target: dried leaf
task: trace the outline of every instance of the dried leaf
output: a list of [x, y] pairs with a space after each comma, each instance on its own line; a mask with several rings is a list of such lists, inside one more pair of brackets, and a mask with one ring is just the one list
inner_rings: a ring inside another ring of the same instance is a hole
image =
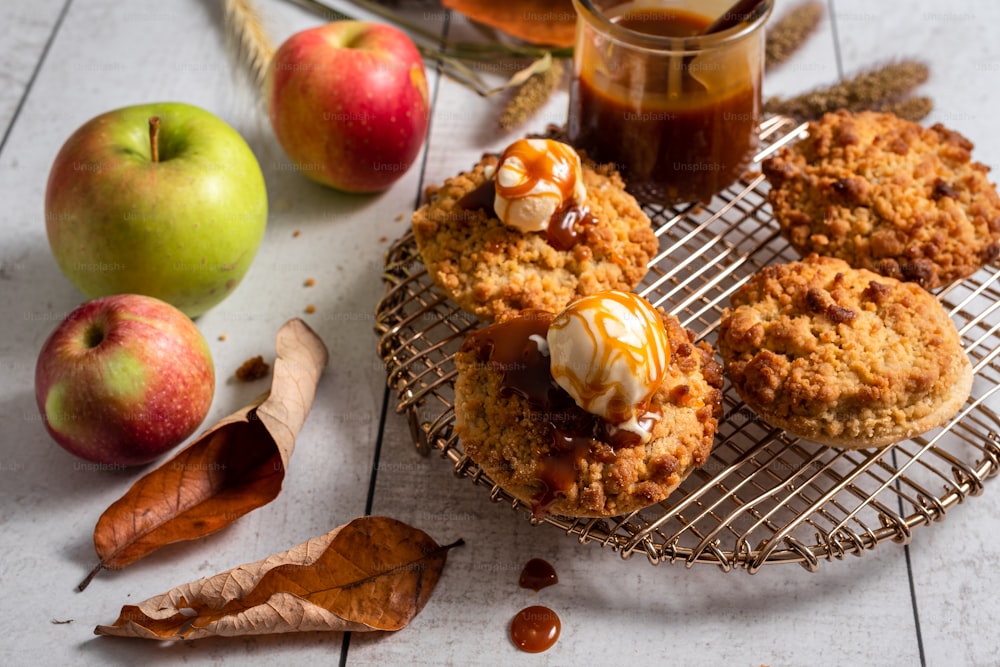
[[524, 85], [529, 79], [537, 74], [542, 73], [552, 68], [553, 60], [550, 53], [546, 53], [528, 66], [518, 71], [509, 78], [504, 88], [515, 87]]
[[442, 0], [442, 5], [459, 12], [471, 19], [493, 27], [509, 35], [533, 44], [560, 46], [573, 46], [575, 36], [576, 14], [571, 0], [506, 0], [500, 3], [493, 0]]
[[312, 631], [348, 631], [397, 630], [406, 626], [425, 606], [438, 581], [450, 549], [461, 544], [461, 540], [443, 547], [422, 531], [387, 517], [361, 517], [282, 553], [211, 577], [188, 583], [136, 605], [125, 605], [113, 626], [97, 626], [94, 634], [164, 640], [194, 639], [212, 636], [231, 636]]
[[217, 423], [177, 455], [136, 482], [123, 497], [110, 506], [100, 518], [95, 529], [94, 540], [100, 564], [80, 586], [81, 591], [100, 568], [119, 569], [127, 566], [166, 544], [198, 538], [220, 530], [241, 516], [273, 500], [279, 494], [296, 438], [311, 408], [319, 378], [328, 360], [328, 352], [321, 339], [300, 319], [292, 319], [281, 328], [276, 337], [276, 352], [271, 389], [265, 396]]

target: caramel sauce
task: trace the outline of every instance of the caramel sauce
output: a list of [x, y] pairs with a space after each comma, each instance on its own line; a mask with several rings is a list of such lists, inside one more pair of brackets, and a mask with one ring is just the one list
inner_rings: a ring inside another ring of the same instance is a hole
[[533, 558], [528, 561], [523, 568], [519, 578], [519, 583], [520, 587], [530, 589], [536, 592], [546, 587], [554, 585], [558, 583], [558, 577], [552, 565], [543, 559]]
[[479, 210], [483, 210], [489, 214], [494, 215], [495, 185], [495, 181], [491, 178], [476, 188], [464, 194], [456, 204], [460, 209], [472, 211]]
[[[718, 62], [688, 60], [679, 76], [677, 58], [648, 61], [637, 75], [624, 66], [610, 72], [585, 62], [572, 83], [568, 134], [573, 144], [585, 148], [590, 158], [598, 162], [615, 162], [630, 192], [642, 200], [670, 204], [708, 199], [741, 177], [757, 144], [757, 128], [761, 115], [758, 92], [761, 81], [752, 74], [735, 71], [727, 77], [751, 79], [744, 85], [734, 85], [707, 93], [697, 70], [700, 61], [704, 68], [721, 67]], [[709, 25], [710, 19], [683, 11], [646, 8], [617, 17], [616, 23], [635, 32], [667, 37], [685, 37], [697, 34]]]
[[[527, 418], [544, 422], [552, 435], [548, 450], [540, 453], [536, 475], [543, 488], [531, 499], [533, 516], [545, 516], [550, 505], [577, 482], [582, 458], [593, 458], [613, 462], [616, 457], [615, 449], [640, 445], [642, 439], [633, 432], [618, 428], [601, 417], [587, 412], [578, 406], [572, 397], [555, 383], [551, 375], [549, 358], [541, 353], [531, 336], [545, 337], [554, 315], [546, 311], [530, 310], [515, 318], [488, 326], [469, 335], [462, 345], [462, 351], [473, 351], [481, 363], [487, 364], [492, 371], [502, 373], [501, 396], [518, 395], [527, 401], [531, 411]], [[655, 419], [651, 416], [639, 421], [644, 428], [650, 429]]]
[[568, 251], [580, 242], [583, 232], [577, 230], [578, 226], [591, 225], [595, 224], [596, 220], [585, 206], [582, 207], [572, 202], [570, 205], [562, 207], [552, 216], [547, 227], [547, 242], [557, 250]]
[[542, 606], [532, 606], [521, 610], [515, 616], [510, 625], [510, 636], [513, 643], [523, 651], [531, 653], [539, 653], [551, 648], [556, 642], [560, 634], [561, 624], [559, 617], [553, 610]]

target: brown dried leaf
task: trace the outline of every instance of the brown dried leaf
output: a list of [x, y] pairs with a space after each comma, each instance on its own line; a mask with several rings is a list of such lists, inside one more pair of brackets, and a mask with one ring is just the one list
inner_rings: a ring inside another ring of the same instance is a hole
[[[270, 392], [252, 404], [221, 420], [174, 457], [137, 481], [124, 496], [110, 506], [99, 519], [93, 536], [100, 563], [91, 576], [102, 568], [119, 569], [127, 566], [166, 544], [198, 538], [220, 530], [245, 514], [273, 500], [279, 494], [296, 438], [311, 408], [317, 384], [328, 359], [328, 352], [321, 339], [301, 320], [294, 318], [281, 327], [276, 337], [276, 355]], [[81, 590], [89, 583], [89, 578], [79, 585]]]
[[397, 630], [403, 628], [422, 610], [437, 584], [450, 548], [461, 544], [461, 540], [443, 547], [422, 531], [388, 517], [361, 517], [282, 553], [210, 577], [182, 585], [136, 605], [125, 605], [113, 626], [96, 626], [94, 634], [164, 640], [194, 639], [212, 636], [231, 636], [328, 630], [333, 631]]
[[564, 47], [574, 45], [575, 36], [576, 14], [571, 0], [507, 0], [500, 2], [493, 0], [442, 0], [442, 6], [459, 12], [473, 20], [495, 28], [507, 34], [533, 44], [548, 45]]

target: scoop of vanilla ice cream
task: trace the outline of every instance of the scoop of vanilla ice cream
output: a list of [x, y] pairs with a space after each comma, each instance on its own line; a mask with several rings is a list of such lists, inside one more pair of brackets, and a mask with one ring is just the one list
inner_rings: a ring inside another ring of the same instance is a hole
[[520, 139], [507, 147], [501, 156], [495, 175], [496, 194], [493, 208], [502, 222], [523, 232], [545, 231], [554, 214], [570, 202], [582, 207], [586, 200], [586, 190], [583, 184], [580, 157], [570, 145], [547, 139]]
[[670, 357], [670, 344], [660, 315], [646, 300], [635, 294], [617, 291], [608, 291], [578, 299], [554, 318], [547, 333], [552, 377], [583, 409], [621, 427], [636, 431], [639, 412], [664, 380]]

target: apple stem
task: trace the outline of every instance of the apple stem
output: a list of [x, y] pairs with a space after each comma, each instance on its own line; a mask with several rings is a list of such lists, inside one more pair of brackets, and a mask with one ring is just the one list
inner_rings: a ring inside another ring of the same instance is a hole
[[149, 118], [149, 136], [151, 152], [151, 159], [153, 163], [159, 163], [158, 137], [160, 122], [160, 118], [157, 116], [153, 116]]

